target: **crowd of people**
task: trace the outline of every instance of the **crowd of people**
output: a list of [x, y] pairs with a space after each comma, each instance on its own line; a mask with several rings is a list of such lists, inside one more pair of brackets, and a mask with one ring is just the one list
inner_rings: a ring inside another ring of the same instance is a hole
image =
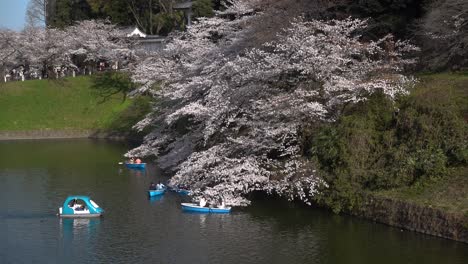
[[201, 197], [199, 200], [199, 206], [202, 207], [208, 207], [213, 208], [211, 207], [221, 208], [226, 208], [224, 200], [221, 198], [219, 198], [215, 201], [208, 202], [206, 198], [205, 197]]
[[60, 66], [52, 67], [48, 69], [41, 69], [32, 67], [24, 66], [23, 65], [9, 70], [5, 69], [2, 75], [3, 75], [3, 82], [16, 81], [20, 81], [40, 79], [56, 79], [68, 77], [75, 77], [79, 75], [90, 75], [94, 72], [117, 70], [118, 68], [118, 63], [110, 63], [101, 61], [94, 64], [85, 65], [80, 67], [74, 66]]

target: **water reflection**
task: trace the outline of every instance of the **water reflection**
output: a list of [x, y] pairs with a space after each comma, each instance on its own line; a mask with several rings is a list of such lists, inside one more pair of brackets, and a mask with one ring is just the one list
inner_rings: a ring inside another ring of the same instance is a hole
[[162, 202], [163, 198], [164, 200], [164, 195], [157, 195], [155, 196], [148, 196], [148, 200], [149, 200], [151, 204], [157, 204], [161, 202]]
[[97, 233], [98, 229], [101, 219], [81, 218], [60, 218], [60, 225], [63, 237], [69, 237], [86, 235], [87, 236], [93, 235]]

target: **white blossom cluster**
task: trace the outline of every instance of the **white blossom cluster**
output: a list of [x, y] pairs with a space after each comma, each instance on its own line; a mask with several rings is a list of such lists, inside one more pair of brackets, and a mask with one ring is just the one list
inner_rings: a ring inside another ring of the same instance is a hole
[[202, 195], [214, 200], [221, 198], [229, 205], [240, 206], [249, 204], [248, 193], [259, 190], [280, 194], [292, 199], [297, 198], [309, 203], [320, 186], [326, 186], [302, 156], [300, 140], [301, 128], [306, 124], [320, 120], [331, 121], [335, 120], [344, 104], [359, 102], [373, 92], [380, 91], [392, 98], [406, 91], [412, 80], [400, 74], [404, 66], [414, 62], [403, 57], [416, 48], [405, 42], [395, 41], [390, 35], [376, 42], [363, 42], [357, 32], [367, 26], [365, 21], [354, 19], [323, 21], [307, 21], [301, 17], [292, 22], [288, 28], [280, 32], [277, 39], [258, 48], [235, 50], [249, 32], [249, 24], [256, 15], [251, 0], [235, 1], [234, 9], [224, 11], [232, 15], [225, 18], [221, 16], [201, 20], [185, 32], [173, 34], [171, 42], [164, 51], [145, 60], [136, 69], [133, 80], [144, 84], [141, 91], [150, 92], [157, 98], [154, 111], [134, 127], [140, 130], [149, 125], [155, 129], [146, 137], [143, 145], [129, 152], [128, 156], [156, 154], [163, 167], [175, 166], [176, 172], [170, 183], [190, 186], [196, 198]]

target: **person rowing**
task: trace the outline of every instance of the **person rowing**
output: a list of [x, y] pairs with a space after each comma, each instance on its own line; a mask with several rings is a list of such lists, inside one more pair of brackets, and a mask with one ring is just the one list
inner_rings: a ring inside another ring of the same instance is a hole
[[164, 189], [165, 187], [165, 185], [160, 182], [158, 182], [157, 187], [157, 189]]

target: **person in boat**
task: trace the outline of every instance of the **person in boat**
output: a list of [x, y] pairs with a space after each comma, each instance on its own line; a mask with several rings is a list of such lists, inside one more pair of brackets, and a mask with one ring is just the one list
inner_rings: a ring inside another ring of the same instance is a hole
[[155, 182], [151, 182], [149, 189], [150, 190], [156, 190], [157, 188], [157, 186], [153, 183]]
[[218, 206], [216, 207], [221, 208], [225, 208], [225, 203], [223, 198], [222, 200], [221, 196], [218, 200]]
[[74, 203], [74, 207], [72, 208], [76, 211], [84, 211], [86, 207], [84, 206], [86, 205], [79, 203], [75, 198]]
[[137, 158], [135, 161], [136, 164], [141, 164], [142, 163], [141, 159]]
[[130, 157], [129, 163], [131, 164], [135, 163], [135, 161], [133, 157], [131, 159]]
[[199, 204], [200, 207], [205, 207], [207, 204], [207, 202], [205, 198], [203, 196], [201, 199], [200, 197]]
[[164, 189], [165, 187], [165, 185], [160, 182], [158, 182], [157, 187], [157, 189]]

